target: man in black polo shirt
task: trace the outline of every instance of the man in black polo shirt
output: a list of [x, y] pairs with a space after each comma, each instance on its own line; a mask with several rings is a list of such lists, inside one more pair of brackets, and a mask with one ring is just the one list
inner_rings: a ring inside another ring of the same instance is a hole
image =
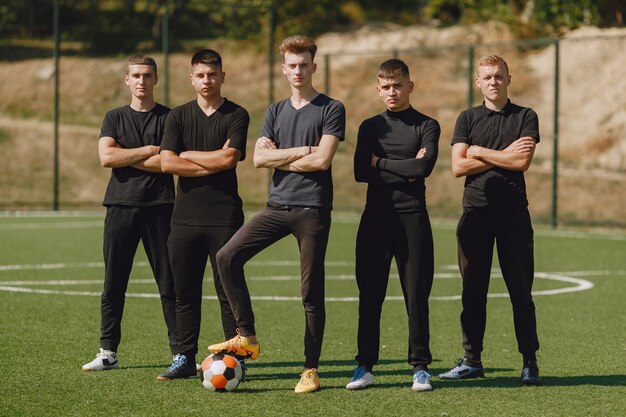
[[236, 333], [236, 322], [223, 289], [215, 257], [218, 251], [231, 237], [243, 223], [242, 201], [238, 193], [236, 166], [245, 156], [249, 116], [247, 110], [221, 96], [221, 87], [225, 79], [221, 57], [216, 51], [206, 49], [194, 53], [191, 62], [191, 82], [197, 93], [196, 99], [173, 109], [168, 118], [161, 148], [161, 159], [163, 171], [179, 176], [178, 186], [168, 246], [176, 293], [176, 336], [179, 353], [171, 366], [156, 378], [160, 380], [194, 377], [196, 373], [195, 357], [198, 349], [201, 319], [202, 285], [207, 259], [210, 259], [216, 293], [220, 303], [222, 323], [225, 337], [234, 337]]
[[379, 66], [377, 76], [377, 89], [387, 109], [382, 113], [366, 120], [360, 125], [354, 161], [355, 180], [368, 183], [366, 206], [361, 218], [356, 243], [356, 278], [359, 290], [359, 310], [357, 367], [354, 371], [352, 380], [345, 387], [350, 390], [366, 388], [374, 383], [372, 368], [378, 362], [379, 354], [381, 313], [388, 283], [391, 260], [395, 257], [408, 315], [409, 338], [408, 361], [414, 371], [412, 387], [413, 391], [431, 391], [432, 387], [427, 369], [432, 360], [429, 344], [429, 317], [428, 300], [432, 285], [434, 272], [433, 238], [425, 199], [425, 178], [430, 175], [437, 159], [440, 127], [437, 121], [415, 110], [409, 102], [414, 85], [410, 78], [408, 66], [402, 60], [390, 59]]
[[458, 256], [459, 266], [463, 281], [461, 324], [463, 336], [464, 358], [449, 371], [438, 376], [443, 379], [475, 378], [484, 376], [481, 358], [486, 321], [486, 304], [492, 261], [494, 241], [496, 245], [502, 274], [511, 298], [518, 349], [523, 356], [522, 383], [536, 385], [541, 383], [535, 354], [539, 347], [536, 326], [535, 308], [531, 294], [534, 275], [533, 231], [529, 214], [524, 173], [530, 166], [539, 134], [537, 114], [531, 109], [518, 106], [510, 102], [507, 91], [511, 80], [506, 62], [499, 56], [493, 55], [480, 58], [476, 82], [484, 97], [484, 104], [464, 111], [458, 116], [452, 141], [452, 170], [456, 177], [466, 176], [463, 198], [463, 214], [457, 227]]
[[262, 129], [262, 135], [255, 144], [254, 161], [256, 167], [274, 168], [267, 207], [245, 224], [219, 252], [217, 258], [225, 289], [234, 312], [240, 334], [234, 338], [207, 348], [214, 353], [225, 351], [255, 358], [260, 354], [260, 346], [257, 340], [250, 297], [245, 280], [243, 266], [252, 257], [275, 242], [290, 234], [295, 235], [300, 251], [302, 301], [305, 309], [306, 323], [304, 343], [305, 362], [300, 381], [295, 388], [296, 393], [316, 392], [320, 385], [317, 369], [320, 357], [325, 323], [325, 279], [324, 262], [331, 221], [332, 197], [332, 184], [331, 163], [339, 143], [344, 139], [345, 125], [345, 111], [342, 103], [316, 91], [311, 82], [317, 65], [313, 62], [317, 47], [312, 39], [302, 36], [285, 38], [279, 47], [284, 60], [283, 73], [291, 84], [292, 97], [270, 105], [266, 113]]
[[117, 349], [121, 339], [121, 324], [127, 287], [135, 253], [141, 239], [158, 286], [172, 354], [178, 353], [175, 338], [175, 294], [173, 281], [169, 265], [166, 241], [170, 230], [170, 221], [174, 199], [174, 185], [172, 176], [161, 172], [159, 149], [169, 108], [154, 102], [153, 90], [158, 80], [156, 62], [150, 57], [143, 55], [134, 55], [128, 62], [125, 81], [132, 95], [130, 104], [107, 112], [102, 125], [98, 147], [98, 153], [102, 166], [112, 169], [103, 204], [107, 207], [104, 228], [104, 256], [105, 270], [104, 287], [101, 298], [101, 325], [100, 352], [93, 361], [83, 365], [82, 370], [93, 371], [118, 368]]

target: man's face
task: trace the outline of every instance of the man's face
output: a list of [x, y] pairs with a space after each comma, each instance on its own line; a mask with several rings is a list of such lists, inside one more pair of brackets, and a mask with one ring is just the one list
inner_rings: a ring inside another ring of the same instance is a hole
[[378, 78], [377, 88], [379, 95], [389, 110], [394, 111], [401, 111], [410, 107], [410, 93], [412, 93], [415, 84], [407, 77], [403, 76], [398, 76], [393, 78]]
[[283, 72], [292, 86], [297, 87], [307, 86], [312, 84], [312, 76], [316, 70], [316, 66], [309, 52], [294, 54], [296, 53], [286, 52], [284, 56], [284, 62], [282, 66]]
[[225, 79], [225, 75], [219, 66], [211, 65], [207, 65], [202, 63], [198, 63], [192, 67], [191, 81], [197, 93], [206, 99], [209, 99], [217, 95], [221, 95], [221, 87]]
[[504, 101], [508, 98], [508, 86], [510, 83], [511, 78], [504, 66], [500, 65], [492, 65], [488, 66], [479, 66], [478, 73], [476, 80], [476, 84], [480, 88], [483, 95], [489, 101], [498, 103]]
[[132, 94], [139, 99], [152, 96], [154, 87], [157, 84], [158, 78], [154, 71], [153, 67], [149, 65], [128, 65], [128, 69], [125, 78], [125, 82], [129, 87]]

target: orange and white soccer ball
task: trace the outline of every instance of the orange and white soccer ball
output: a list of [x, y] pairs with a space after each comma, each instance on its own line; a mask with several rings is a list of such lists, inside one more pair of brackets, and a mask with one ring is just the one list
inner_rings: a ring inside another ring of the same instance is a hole
[[204, 359], [201, 365], [201, 377], [202, 385], [210, 391], [225, 392], [234, 391], [237, 387], [242, 379], [243, 375], [243, 371], [241, 365], [233, 355], [219, 353], [221, 354], [213, 354]]

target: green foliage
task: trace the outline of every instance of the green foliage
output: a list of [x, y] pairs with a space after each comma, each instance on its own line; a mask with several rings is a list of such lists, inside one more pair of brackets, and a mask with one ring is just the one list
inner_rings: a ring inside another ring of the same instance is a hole
[[[618, 0], [389, 0], [383, 2], [376, 0], [163, 0], [158, 1], [138, 0], [59, 0], [61, 29], [64, 39], [82, 41], [92, 52], [105, 53], [117, 52], [127, 53], [140, 48], [158, 48], [161, 42], [163, 13], [167, 11], [170, 16], [170, 37], [175, 44], [170, 45], [172, 50], [181, 45], [183, 40], [220, 38], [252, 41], [259, 45], [265, 45], [269, 29], [271, 10], [273, 10], [276, 37], [280, 38], [298, 33], [314, 36], [330, 31], [340, 31], [359, 25], [384, 21], [400, 24], [432, 23], [446, 25], [496, 20], [507, 23], [521, 36], [558, 33], [563, 28], [572, 29], [582, 25], [623, 25], [626, 14], [626, 2]], [[0, 7], [0, 36], [15, 37], [51, 37], [51, 15], [52, 8], [50, 0], [5, 0]]]

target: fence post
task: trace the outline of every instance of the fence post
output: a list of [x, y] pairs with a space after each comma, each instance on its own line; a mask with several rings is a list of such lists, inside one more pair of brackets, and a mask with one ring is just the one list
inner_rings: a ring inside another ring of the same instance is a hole
[[473, 108], [474, 96], [474, 45], [469, 45], [468, 48], [468, 99], [467, 108]]
[[53, 163], [53, 210], [57, 211], [59, 208], [59, 125], [59, 83], [60, 61], [59, 6], [59, 0], [54, 0], [53, 5], [53, 21], [54, 43], [53, 58], [54, 56], [54, 108], [53, 112], [54, 126]]
[[275, 58], [274, 57], [275, 30], [275, 11], [273, 5], [269, 4], [269, 22], [268, 45], [268, 68], [269, 66], [268, 81], [269, 87], [268, 96], [269, 104], [272, 104], [274, 101], [274, 76], [273, 67]]
[[166, 5], [162, 9], [162, 44], [163, 66], [163, 85], [164, 91], [163, 104], [168, 107], [170, 102], [169, 87], [169, 15], [168, 10]]
[[551, 222], [552, 227], [556, 227], [558, 222], [557, 200], [558, 194], [557, 190], [558, 188], [558, 132], [559, 110], [559, 47], [560, 43], [558, 38], [554, 39], [555, 53], [554, 97], [553, 124], [553, 164], [552, 187]]
[[329, 70], [330, 64], [330, 57], [327, 53], [324, 57], [324, 92], [327, 96], [331, 93], [329, 91], [330, 87], [330, 68]]

